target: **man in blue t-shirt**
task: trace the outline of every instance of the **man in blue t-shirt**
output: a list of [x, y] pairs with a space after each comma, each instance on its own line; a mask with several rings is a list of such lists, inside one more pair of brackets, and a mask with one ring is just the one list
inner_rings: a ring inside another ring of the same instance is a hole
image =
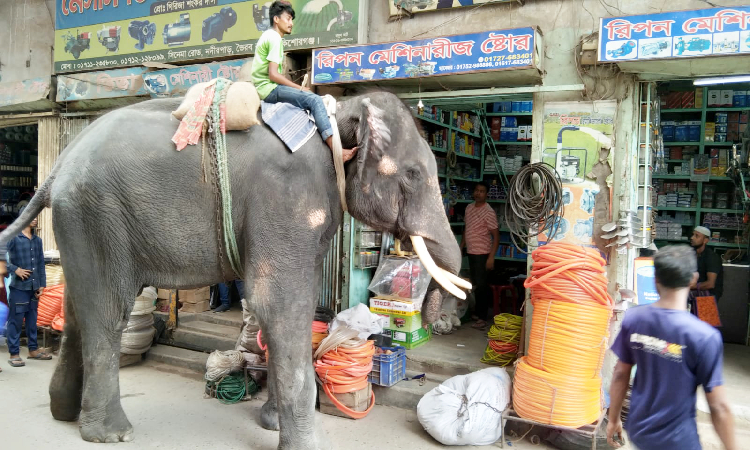
[[686, 245], [664, 247], [654, 257], [655, 278], [660, 300], [650, 305], [637, 307], [627, 311], [622, 324], [622, 329], [611, 349], [620, 358], [615, 368], [610, 390], [611, 400], [607, 433], [609, 444], [618, 447], [613, 438], [622, 434], [621, 409], [629, 384], [632, 366], [638, 365], [632, 389], [629, 414], [625, 426], [631, 441], [640, 450], [656, 449], [661, 450], [673, 449], [688, 450], [701, 449], [695, 417], [696, 392], [698, 385], [703, 385], [715, 429], [727, 450], [736, 450], [733, 426], [733, 418], [725, 393], [722, 376], [722, 340], [719, 331], [687, 312], [687, 301], [690, 287], [698, 278], [695, 252]]

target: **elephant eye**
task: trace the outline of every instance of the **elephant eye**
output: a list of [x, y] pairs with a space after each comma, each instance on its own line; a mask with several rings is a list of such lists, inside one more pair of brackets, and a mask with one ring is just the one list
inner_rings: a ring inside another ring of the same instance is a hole
[[406, 174], [407, 178], [411, 181], [417, 181], [421, 178], [421, 174], [419, 170], [416, 168], [412, 168], [408, 169]]

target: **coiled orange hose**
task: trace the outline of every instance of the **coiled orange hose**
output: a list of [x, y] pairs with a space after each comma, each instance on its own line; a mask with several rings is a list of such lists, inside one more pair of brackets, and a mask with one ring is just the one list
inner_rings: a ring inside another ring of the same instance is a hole
[[514, 384], [513, 406], [519, 416], [542, 423], [576, 428], [596, 421], [602, 411], [600, 372], [606, 350], [613, 299], [608, 293], [605, 262], [596, 249], [586, 248], [564, 243], [552, 243], [539, 248], [532, 253], [534, 261], [531, 273], [524, 286], [531, 289], [531, 300], [534, 307], [528, 354], [517, 363]]
[[312, 346], [313, 352], [319, 348], [320, 342], [328, 336], [328, 323], [320, 321], [313, 321], [312, 328]]
[[340, 346], [322, 355], [314, 364], [315, 370], [322, 383], [324, 391], [333, 404], [341, 411], [350, 417], [356, 419], [365, 417], [373, 408], [375, 401], [374, 393], [371, 394], [370, 405], [366, 411], [354, 411], [341, 403], [334, 394], [348, 393], [365, 389], [368, 385], [367, 376], [371, 372], [373, 364], [372, 360], [375, 350], [374, 341], [365, 341], [361, 346], [350, 348]]
[[50, 325], [57, 314], [61, 312], [64, 292], [64, 285], [60, 284], [46, 288], [43, 293], [39, 298], [37, 316], [37, 326], [45, 326]]

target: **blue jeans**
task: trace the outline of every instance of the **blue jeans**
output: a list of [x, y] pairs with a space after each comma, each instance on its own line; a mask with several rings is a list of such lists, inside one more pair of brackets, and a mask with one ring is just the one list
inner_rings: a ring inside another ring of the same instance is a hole
[[263, 100], [268, 103], [289, 103], [300, 108], [311, 112], [314, 118], [317, 127], [324, 140], [333, 135], [332, 127], [329, 120], [326, 109], [321, 97], [309, 91], [303, 91], [283, 85], [279, 85]]
[[7, 335], [7, 344], [11, 355], [18, 355], [20, 350], [20, 337], [24, 318], [26, 322], [26, 332], [28, 343], [28, 348], [30, 352], [34, 351], [38, 349], [37, 336], [37, 315], [38, 301], [35, 297], [33, 291], [19, 290], [11, 287], [10, 291], [9, 304], [10, 308], [8, 320]]
[[[221, 305], [231, 306], [231, 299], [228, 285], [224, 283], [219, 283], [218, 286]], [[244, 282], [240, 280], [235, 280], [234, 283], [237, 288], [240, 298], [244, 298]]]

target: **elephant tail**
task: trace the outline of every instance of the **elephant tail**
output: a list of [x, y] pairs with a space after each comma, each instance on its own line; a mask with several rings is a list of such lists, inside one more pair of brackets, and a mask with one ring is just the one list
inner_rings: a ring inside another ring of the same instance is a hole
[[19, 217], [0, 234], [0, 248], [4, 248], [6, 243], [16, 236], [25, 228], [40, 214], [42, 210], [50, 204], [50, 193], [54, 178], [53, 176], [49, 176], [42, 185], [36, 192]]

